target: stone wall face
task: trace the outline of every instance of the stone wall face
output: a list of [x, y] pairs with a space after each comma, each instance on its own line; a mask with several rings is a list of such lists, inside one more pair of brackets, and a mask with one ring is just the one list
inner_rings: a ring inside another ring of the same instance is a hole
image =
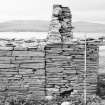
[[[97, 81], [98, 61], [98, 48], [96, 45], [90, 44], [88, 43], [86, 47], [86, 66], [85, 64], [85, 45], [80, 43], [78, 44], [74, 43], [70, 44], [66, 44], [58, 43], [48, 44], [42, 49], [36, 48], [35, 46], [30, 48], [31, 47], [18, 47], [8, 43], [8, 46], [5, 45], [5, 47], [0, 47], [0, 96], [21, 95], [34, 95], [38, 97], [46, 95], [50, 95], [53, 93], [58, 93], [67, 90], [72, 89], [76, 90], [80, 93], [84, 93], [84, 88], [86, 88], [87, 95], [88, 94], [94, 94], [96, 91], [97, 85]], [[84, 79], [85, 77], [84, 78], [85, 71], [86, 73], [86, 80]], [[83, 84], [85, 80], [86, 84]], [[85, 65], [86, 67], [86, 71], [85, 70]], [[59, 89], [59, 90], [56, 89], [60, 88]]]
[[[0, 41], [4, 43], [4, 47], [3, 44], [0, 48], [0, 96], [24, 95], [24, 96], [29, 95], [36, 95], [38, 97], [42, 96], [41, 97], [45, 95], [44, 93], [45, 81], [45, 59], [44, 50], [38, 48], [34, 46], [22, 47], [21, 44], [26, 44], [25, 42], [18, 45], [21, 45], [19, 46], [18, 46], [12, 43], [12, 41], [4, 41], [7, 43], [5, 44], [2, 39], [2, 41]], [[16, 41], [13, 42], [16, 43]]]
[[88, 43], [86, 47], [86, 76], [87, 76], [86, 80], [86, 84], [87, 94], [91, 94], [90, 95], [94, 93], [96, 93], [97, 85], [98, 70], [99, 68], [99, 47], [95, 44], [93, 44], [89, 43], [91, 44]]
[[[63, 45], [59, 43], [57, 44], [51, 44], [46, 46], [46, 54], [47, 52], [46, 61], [46, 66], [47, 76], [46, 74], [47, 78], [47, 88], [53, 88], [60, 87], [60, 92], [74, 88], [72, 89], [77, 90], [81, 90], [81, 91], [83, 90], [84, 72], [84, 45], [80, 44], [79, 45], [75, 44], [65, 44]], [[49, 94], [49, 91], [48, 92]]]
[[[63, 44], [63, 45], [59, 43], [57, 45], [57, 43], [55, 44], [50, 44], [46, 46], [46, 69], [47, 75], [46, 73], [47, 80], [47, 84], [46, 86], [48, 91], [48, 95], [50, 91], [48, 90], [52, 90], [50, 89], [58, 87], [60, 88], [59, 92], [60, 92], [71, 89], [73, 88], [73, 89], [78, 91], [79, 94], [84, 93], [84, 89], [86, 90], [86, 94], [89, 95], [94, 94], [96, 93], [97, 81], [98, 62], [98, 47], [94, 45], [90, 44], [86, 46], [86, 57], [85, 54], [85, 45], [83, 44]], [[86, 78], [84, 77], [85, 75], [86, 73]], [[86, 62], [85, 60], [86, 58]], [[85, 67], [86, 65], [86, 69]]]
[[72, 19], [71, 21], [72, 17], [71, 12], [69, 8], [67, 7], [63, 7], [60, 5], [55, 5], [54, 4], [53, 9], [52, 19], [49, 26], [49, 31], [48, 42], [53, 43], [59, 43], [57, 42], [62, 43], [62, 42], [65, 43], [70, 42], [73, 37], [72, 32], [72, 23], [71, 25], [72, 21]]
[[50, 95], [55, 92], [56, 93], [58, 93], [66, 90], [71, 89], [77, 90], [80, 94], [84, 92], [84, 88], [86, 90], [86, 94], [92, 94], [96, 92], [97, 81], [98, 59], [98, 46], [93, 43], [86, 43], [85, 47], [85, 42], [81, 43], [82, 42], [75, 42], [71, 41], [73, 36], [72, 37], [71, 31], [72, 27], [71, 22], [71, 14], [69, 8], [60, 6], [61, 5], [54, 5], [54, 10], [52, 18], [53, 18], [50, 25], [48, 41], [39, 43], [33, 40], [23, 41], [25, 40], [7, 40], [9, 39], [0, 40], [0, 96], [8, 96], [6, 97], [13, 95], [30, 95], [38, 97], [42, 97], [46, 95]]

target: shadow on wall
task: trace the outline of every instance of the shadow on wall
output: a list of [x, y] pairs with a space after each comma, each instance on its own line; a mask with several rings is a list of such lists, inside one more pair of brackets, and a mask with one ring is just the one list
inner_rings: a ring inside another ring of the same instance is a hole
[[105, 74], [100, 74], [99, 76], [98, 74], [98, 78], [97, 89], [97, 95], [101, 96], [100, 97], [105, 99]]

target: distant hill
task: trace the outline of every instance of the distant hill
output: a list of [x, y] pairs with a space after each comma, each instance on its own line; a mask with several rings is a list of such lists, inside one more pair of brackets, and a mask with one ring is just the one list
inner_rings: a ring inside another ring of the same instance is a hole
[[[47, 32], [48, 30], [49, 23], [48, 21], [38, 20], [16, 20], [12, 21], [4, 22], [0, 23], [0, 32]], [[91, 32], [95, 33], [99, 32], [100, 34], [100, 32], [105, 33], [105, 24], [93, 23], [87, 22], [83, 22], [79, 21], [81, 22], [74, 22], [73, 25], [74, 27], [73, 32], [87, 32], [87, 33]]]
[[49, 23], [48, 21], [34, 20], [16, 20], [12, 21], [4, 22], [0, 23], [0, 32], [44, 32], [48, 31], [48, 27]]
[[86, 33], [90, 32], [91, 34], [91, 32], [95, 33], [99, 33], [97, 32], [101, 33], [99, 32], [105, 33], [105, 24], [95, 23], [88, 22], [84, 22], [80, 21], [81, 22], [75, 22], [73, 23], [74, 29], [73, 31], [76, 32], [88, 32]]

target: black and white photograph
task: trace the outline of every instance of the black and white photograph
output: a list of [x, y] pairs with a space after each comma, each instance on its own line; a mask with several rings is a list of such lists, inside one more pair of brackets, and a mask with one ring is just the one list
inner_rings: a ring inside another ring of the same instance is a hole
[[0, 105], [105, 105], [105, 0], [0, 0]]

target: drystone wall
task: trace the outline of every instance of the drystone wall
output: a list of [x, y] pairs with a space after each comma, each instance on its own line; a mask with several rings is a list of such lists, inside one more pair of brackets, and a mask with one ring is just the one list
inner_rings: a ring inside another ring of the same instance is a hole
[[11, 40], [1, 39], [0, 44], [1, 44], [0, 49], [0, 96], [6, 96], [4, 97], [19, 95], [27, 96], [28, 95], [36, 95], [37, 97], [44, 96], [45, 78], [45, 54], [43, 48], [38, 45], [38, 43], [34, 42], [26, 41], [26, 42], [23, 40]]
[[78, 93], [83, 93], [85, 88], [87, 94], [92, 94], [96, 92], [97, 81], [98, 59], [98, 46], [93, 43], [88, 43], [82, 42], [84, 43], [78, 42], [73, 42], [72, 39], [73, 38], [71, 30], [72, 30], [71, 19], [71, 15], [70, 11], [68, 7], [63, 7], [60, 5], [54, 5], [54, 10], [49, 30], [49, 35], [45, 41], [40, 41], [42, 42], [31, 40], [26, 40], [28, 41], [21, 40], [11, 39], [13, 40], [5, 39], [1, 39], [0, 42], [0, 96], [4, 96], [7, 97], [13, 95], [33, 96], [38, 97], [43, 97], [43, 96], [51, 94], [56, 91], [56, 92], [60, 92], [73, 88], [73, 89], [78, 91]]
[[[0, 96], [8, 96], [6, 97], [13, 95], [23, 95], [25, 96], [30, 95], [40, 97], [51, 94], [55, 92], [60, 92], [71, 89], [72, 88], [80, 93], [83, 93], [85, 87], [86, 88], [87, 94], [92, 94], [96, 92], [97, 85], [97, 81], [98, 61], [98, 49], [97, 45], [87, 43], [86, 58], [86, 81], [84, 76], [85, 72], [85, 44], [79, 43], [65, 44], [59, 43], [47, 44], [45, 47], [35, 46], [32, 47], [32, 43], [36, 46], [35, 42], [31, 42], [31, 46], [27, 45], [27, 42], [22, 41], [2, 40], [0, 42], [4, 43], [0, 46]], [[84, 87], [84, 81], [86, 82], [86, 86]], [[59, 90], [55, 91], [59, 86]]]
[[75, 44], [65, 44], [63, 45], [60, 43], [56, 44], [50, 44], [46, 46], [46, 54], [47, 52], [46, 61], [46, 67], [47, 75], [46, 73], [47, 81], [48, 94], [51, 94], [49, 93], [51, 89], [48, 88], [53, 88], [60, 87], [60, 92], [74, 88], [72, 89], [76, 90], [83, 91], [84, 72], [84, 54], [85, 48], [84, 50], [84, 45], [80, 44], [79, 45]]
[[98, 75], [99, 63], [99, 49], [98, 45], [93, 42], [94, 43], [91, 43], [87, 42], [86, 49], [86, 85], [87, 95], [90, 94], [96, 93], [97, 89], [96, 91], [97, 87], [97, 79]]
[[72, 25], [72, 17], [70, 9], [68, 7], [64, 7], [60, 5], [55, 5], [54, 4], [53, 9], [52, 19], [49, 26], [49, 31], [48, 42], [51, 43], [59, 43], [57, 42], [62, 43], [64, 43], [67, 42], [65, 43], [69, 42], [69, 44], [72, 38], [73, 38], [72, 29], [73, 28]]
[[[50, 90], [52, 90], [52, 88], [60, 87], [60, 92], [67, 90], [69, 90], [73, 88], [75, 90], [77, 90], [77, 94], [80, 93], [80, 94], [85, 92], [83, 91], [86, 90], [86, 94], [88, 95], [95, 94], [96, 92], [97, 84], [97, 80], [98, 62], [98, 48], [96, 45], [88, 44], [87, 43], [86, 50], [86, 54], [85, 51], [85, 44], [80, 44], [82, 43], [76, 44], [65, 44], [58, 43], [54, 44], [50, 44], [46, 46], [46, 55], [47, 53], [46, 60], [46, 73], [47, 83], [46, 85], [48, 94], [50, 94]], [[85, 58], [86, 56], [86, 60], [85, 62]]]

